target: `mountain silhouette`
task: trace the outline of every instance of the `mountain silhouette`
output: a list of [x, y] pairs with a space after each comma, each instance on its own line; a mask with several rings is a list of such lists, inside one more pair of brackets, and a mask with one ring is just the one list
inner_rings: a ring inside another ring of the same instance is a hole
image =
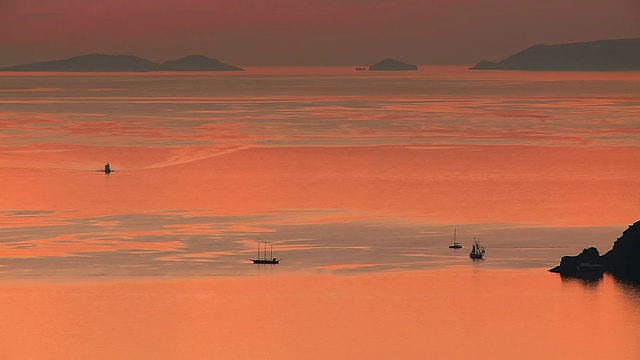
[[175, 60], [166, 61], [161, 64], [162, 70], [179, 71], [243, 71], [242, 68], [237, 67], [223, 63], [215, 59], [212, 59], [202, 55], [191, 55]]
[[21, 65], [0, 68], [3, 71], [65, 71], [88, 72], [96, 72], [119, 71], [127, 72], [148, 71], [154, 71], [158, 69], [159, 65], [150, 61], [135, 56], [123, 55], [89, 54], [91, 55], [84, 55], [62, 60], [47, 61]]
[[378, 71], [399, 70], [418, 70], [418, 67], [415, 65], [409, 64], [392, 59], [388, 58], [374, 64], [369, 67], [369, 71]]
[[189, 56], [176, 60], [170, 61], [160, 64], [134, 56], [128, 55], [119, 55], [92, 54], [88, 55], [77, 56], [68, 59], [40, 62], [15, 66], [1, 67], [0, 71], [40, 71], [63, 72], [137, 72], [160, 71], [240, 71], [244, 69], [233, 66], [199, 55]]
[[640, 70], [640, 38], [629, 39], [604, 40], [588, 42], [553, 45], [534, 45], [497, 63], [484, 60], [469, 69], [472, 70], [530, 70], [553, 71], [635, 71]]

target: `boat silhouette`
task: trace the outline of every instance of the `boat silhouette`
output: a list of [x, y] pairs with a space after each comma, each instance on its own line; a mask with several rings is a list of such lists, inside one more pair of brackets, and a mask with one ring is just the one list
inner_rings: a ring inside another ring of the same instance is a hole
[[452, 243], [453, 244], [449, 245], [449, 248], [455, 249], [459, 249], [462, 248], [462, 245], [456, 241], [456, 230], [458, 230], [454, 228], [454, 233]]
[[480, 246], [479, 240], [474, 237], [474, 241], [472, 245], [472, 250], [469, 255], [471, 259], [482, 259], [485, 253], [485, 249], [481, 244]]
[[265, 241], [264, 246], [264, 255], [265, 256], [261, 257], [260, 244], [258, 241], [257, 255], [258, 255], [256, 259], [250, 259], [253, 263], [254, 264], [279, 264], [280, 259], [273, 257], [273, 245], [270, 245], [270, 248], [271, 254], [269, 258], [267, 258], [267, 244]]

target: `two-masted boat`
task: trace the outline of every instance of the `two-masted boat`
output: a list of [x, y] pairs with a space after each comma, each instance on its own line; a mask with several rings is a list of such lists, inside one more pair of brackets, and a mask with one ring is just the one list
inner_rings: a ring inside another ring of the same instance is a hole
[[269, 258], [267, 258], [267, 244], [265, 241], [264, 246], [264, 254], [261, 258], [260, 243], [258, 243], [257, 255], [258, 255], [256, 259], [250, 259], [253, 263], [254, 264], [279, 264], [280, 259], [273, 257], [273, 245], [270, 245], [270, 248], [271, 254]]
[[458, 230], [454, 228], [454, 232], [453, 239], [451, 245], [449, 245], [449, 248], [454, 249], [458, 249], [462, 248], [462, 245], [456, 241], [456, 230]]
[[482, 259], [485, 253], [485, 250], [483, 246], [479, 244], [479, 239], [474, 238], [474, 241], [472, 245], [472, 250], [469, 255], [471, 259]]

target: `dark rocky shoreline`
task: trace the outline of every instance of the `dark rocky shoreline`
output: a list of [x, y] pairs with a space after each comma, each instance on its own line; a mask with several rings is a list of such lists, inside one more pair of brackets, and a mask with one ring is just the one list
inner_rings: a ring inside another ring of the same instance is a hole
[[559, 265], [548, 271], [559, 273], [563, 276], [586, 278], [600, 277], [605, 272], [611, 274], [616, 278], [624, 281], [636, 284], [640, 284], [640, 221], [637, 221], [626, 229], [623, 233], [614, 243], [613, 248], [603, 255], [600, 255], [598, 250], [594, 247], [585, 248], [578, 256], [563, 256]]

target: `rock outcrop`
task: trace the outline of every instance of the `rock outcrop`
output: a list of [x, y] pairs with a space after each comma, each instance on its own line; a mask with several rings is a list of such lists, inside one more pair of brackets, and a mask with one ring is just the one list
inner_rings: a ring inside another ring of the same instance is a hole
[[600, 257], [598, 250], [594, 247], [584, 249], [578, 256], [563, 256], [559, 265], [549, 270], [553, 272], [559, 273], [564, 276], [583, 277], [589, 277], [600, 276], [605, 272], [609, 273], [619, 279], [635, 283], [640, 284], [640, 220], [630, 226], [614, 243], [613, 248]]
[[618, 278], [640, 284], [640, 220], [630, 226], [623, 233], [614, 243], [613, 248], [603, 255], [602, 258], [608, 272]]
[[578, 256], [563, 256], [559, 265], [549, 270], [550, 271], [559, 273], [564, 276], [578, 277], [582, 277], [587, 274], [587, 269], [595, 271], [599, 274], [596, 275], [602, 275], [605, 269], [603, 261], [596, 247], [590, 247], [584, 249]]

